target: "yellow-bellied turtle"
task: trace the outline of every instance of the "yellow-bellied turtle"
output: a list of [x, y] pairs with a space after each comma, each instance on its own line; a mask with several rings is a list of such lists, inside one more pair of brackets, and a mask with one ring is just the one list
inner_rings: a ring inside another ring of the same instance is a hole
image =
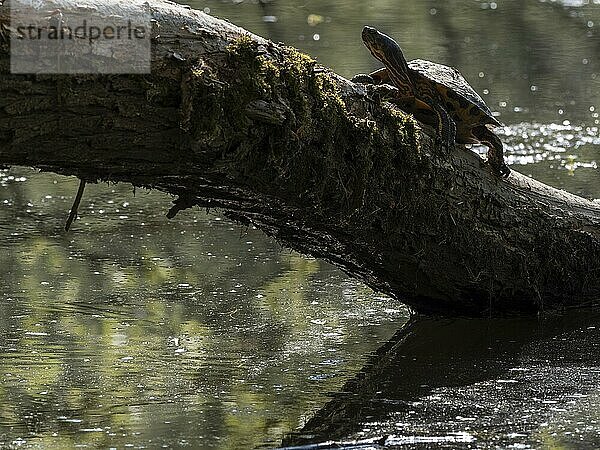
[[[489, 147], [488, 162], [495, 173], [506, 177], [510, 172], [504, 161], [503, 143], [487, 126], [498, 126], [502, 124], [494, 117], [483, 100], [456, 69], [429, 61], [418, 59], [407, 62], [400, 47], [394, 39], [369, 26], [363, 28], [362, 37], [363, 41], [374, 57], [386, 66], [368, 75], [370, 82], [378, 84], [388, 83], [396, 88], [394, 102], [401, 108], [413, 113], [418, 120], [435, 125], [445, 146], [449, 146], [456, 142], [461, 144], [480, 143]], [[354, 78], [361, 82], [362, 75]]]

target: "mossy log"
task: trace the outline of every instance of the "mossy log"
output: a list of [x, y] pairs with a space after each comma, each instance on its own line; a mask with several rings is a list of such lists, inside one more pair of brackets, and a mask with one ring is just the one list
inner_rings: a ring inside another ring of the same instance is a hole
[[[236, 26], [181, 5], [163, 1], [148, 2], [154, 22], [151, 75], [18, 75], [10, 73], [8, 5], [0, 1], [0, 164], [31, 166], [58, 173], [75, 175], [89, 182], [105, 180], [158, 189], [179, 196], [169, 214], [191, 206], [220, 208], [240, 223], [253, 223], [286, 246], [329, 261], [375, 288], [403, 301], [418, 313], [492, 315], [577, 307], [600, 302], [600, 205], [544, 185], [513, 171], [508, 179], [495, 178], [479, 156], [460, 145], [448, 152], [440, 149], [425, 127], [381, 99], [369, 88], [351, 83], [293, 48], [267, 41]], [[47, 2], [48, 8], [85, 3], [89, 14], [133, 14], [135, 6], [115, 0], [56, 0]]]

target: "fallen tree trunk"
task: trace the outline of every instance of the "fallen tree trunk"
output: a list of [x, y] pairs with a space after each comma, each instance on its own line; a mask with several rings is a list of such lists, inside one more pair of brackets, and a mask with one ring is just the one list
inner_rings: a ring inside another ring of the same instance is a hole
[[[594, 305], [600, 301], [600, 205], [544, 185], [515, 172], [505, 181], [493, 176], [477, 154], [458, 145], [452, 152], [443, 152], [412, 118], [398, 111], [363, 86], [356, 86], [293, 49], [265, 40], [231, 24], [179, 5], [155, 0], [148, 3], [154, 21], [151, 75], [18, 75], [10, 73], [9, 42], [16, 37], [10, 27], [7, 1], [0, 5], [0, 164], [32, 166], [59, 173], [76, 175], [88, 181], [122, 181], [179, 195], [170, 213], [195, 205], [220, 208], [237, 221], [253, 223], [291, 248], [329, 261], [380, 291], [396, 297], [420, 313], [490, 315]], [[135, 14], [135, 6], [114, 0], [56, 0], [44, 2], [47, 9], [85, 7], [90, 14]]]

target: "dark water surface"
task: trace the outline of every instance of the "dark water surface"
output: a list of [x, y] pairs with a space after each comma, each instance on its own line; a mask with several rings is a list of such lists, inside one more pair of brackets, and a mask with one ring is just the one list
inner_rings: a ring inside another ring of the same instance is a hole
[[[555, 317], [503, 320], [460, 320], [407, 322], [408, 313], [400, 304], [379, 295], [326, 264], [283, 249], [256, 230], [234, 225], [218, 215], [197, 210], [182, 212], [171, 222], [164, 217], [171, 199], [159, 193], [135, 192], [127, 185], [88, 185], [77, 221], [68, 235], [61, 231], [78, 183], [72, 179], [15, 168], [0, 175], [0, 448], [147, 448], [174, 447], [231, 449], [306, 444], [331, 440], [359, 442], [354, 447], [417, 446], [528, 448], [600, 448], [600, 314], [590, 311]], [[600, 6], [597, 1], [349, 1], [265, 2], [190, 1], [189, 3], [263, 35], [298, 47], [347, 77], [379, 67], [360, 42], [360, 29], [369, 23], [396, 37], [409, 58], [426, 58], [458, 67], [506, 126], [499, 130], [514, 169], [588, 198], [600, 198], [599, 150], [600, 74]]]

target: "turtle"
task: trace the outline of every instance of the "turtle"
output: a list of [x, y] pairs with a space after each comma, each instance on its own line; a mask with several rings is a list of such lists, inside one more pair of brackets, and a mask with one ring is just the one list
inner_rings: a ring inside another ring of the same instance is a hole
[[444, 146], [449, 147], [455, 143], [464, 144], [479, 143], [488, 146], [488, 162], [495, 174], [504, 177], [510, 175], [510, 170], [505, 163], [503, 145], [499, 137], [490, 130], [487, 126], [502, 126], [479, 95], [456, 69], [430, 61], [418, 59], [407, 62], [399, 45], [394, 39], [369, 26], [365, 26], [362, 32], [362, 40], [373, 56], [384, 64], [384, 67], [368, 75], [358, 75], [352, 79], [356, 82], [366, 82], [381, 85], [390, 84], [393, 88], [393, 98], [390, 100], [404, 110], [413, 114], [419, 121], [435, 126]]

